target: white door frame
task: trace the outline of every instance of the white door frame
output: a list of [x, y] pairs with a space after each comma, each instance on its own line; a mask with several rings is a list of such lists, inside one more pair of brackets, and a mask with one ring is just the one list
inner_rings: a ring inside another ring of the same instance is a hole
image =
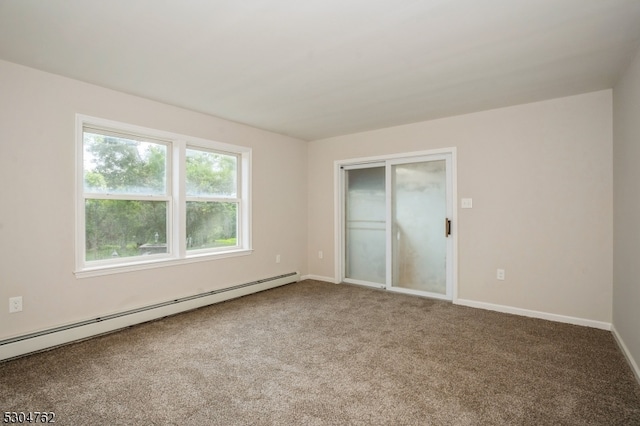
[[[451, 257], [448, 267], [447, 275], [451, 282], [451, 294], [444, 296], [433, 295], [429, 294], [429, 297], [439, 298], [456, 301], [458, 297], [457, 274], [458, 269], [457, 218], [457, 160], [455, 147], [415, 152], [400, 153], [382, 156], [354, 158], [334, 161], [334, 246], [335, 283], [343, 282], [345, 277], [344, 252], [344, 184], [344, 170], [349, 169], [379, 166], [381, 162], [386, 162], [390, 160], [405, 160], [409, 162], [420, 157], [431, 156], [442, 154], [450, 154], [451, 158], [450, 188], [452, 200], [451, 229], [451, 247], [448, 253]], [[385, 288], [395, 291], [399, 291], [397, 288], [392, 288], [389, 282], [385, 285], [358, 282], [357, 284], [368, 285], [380, 288]], [[417, 294], [410, 291], [401, 291], [406, 293]], [[421, 291], [418, 295], [425, 295]]]

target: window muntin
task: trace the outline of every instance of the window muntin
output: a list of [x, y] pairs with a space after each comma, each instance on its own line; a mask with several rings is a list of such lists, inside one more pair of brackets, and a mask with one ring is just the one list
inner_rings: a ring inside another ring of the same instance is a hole
[[249, 195], [251, 150], [243, 147], [195, 138], [89, 117], [77, 115], [78, 166], [77, 191], [78, 196], [76, 274], [81, 277], [148, 268], [168, 264], [206, 260], [210, 258], [242, 255], [251, 253]]

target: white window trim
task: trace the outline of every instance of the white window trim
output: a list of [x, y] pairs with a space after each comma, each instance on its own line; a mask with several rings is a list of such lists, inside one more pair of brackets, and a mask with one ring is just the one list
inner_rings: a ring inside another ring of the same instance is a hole
[[[178, 265], [224, 258], [248, 255], [253, 252], [251, 234], [251, 148], [198, 138], [80, 114], [76, 114], [76, 150], [75, 245], [75, 254], [76, 264], [74, 274], [79, 278], [89, 277]], [[173, 203], [168, 216], [168, 235], [167, 242], [170, 253], [145, 256], [143, 260], [138, 257], [125, 258], [115, 261], [85, 261], [85, 217], [84, 206], [83, 131], [85, 126], [109, 129], [127, 134], [140, 135], [169, 142], [171, 150], [172, 163], [168, 165], [169, 174], [170, 196], [152, 197], [156, 200], [169, 200]], [[240, 171], [238, 185], [240, 190], [239, 201], [237, 246], [227, 250], [203, 251], [199, 250], [187, 251], [183, 231], [186, 227], [185, 167], [174, 167], [183, 163], [187, 147], [226, 152], [238, 155]]]

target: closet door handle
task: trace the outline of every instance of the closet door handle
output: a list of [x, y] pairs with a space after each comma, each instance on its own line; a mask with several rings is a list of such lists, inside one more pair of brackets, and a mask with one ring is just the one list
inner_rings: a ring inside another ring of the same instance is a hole
[[451, 236], [451, 220], [450, 220], [447, 218], [445, 218], [445, 237], [448, 237], [450, 234]]

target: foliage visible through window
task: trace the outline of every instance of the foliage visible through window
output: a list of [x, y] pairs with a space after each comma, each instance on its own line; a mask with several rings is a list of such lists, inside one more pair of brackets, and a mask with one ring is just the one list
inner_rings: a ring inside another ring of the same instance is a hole
[[82, 185], [80, 189], [79, 213], [82, 218], [78, 258], [80, 269], [94, 265], [118, 265], [149, 260], [175, 259], [212, 253], [224, 253], [247, 249], [247, 240], [242, 238], [246, 197], [243, 199], [241, 180], [246, 148], [199, 140], [195, 146], [175, 135], [158, 132], [152, 137], [141, 136], [137, 131], [106, 130], [99, 126], [88, 125], [82, 122], [81, 159]]
[[[84, 168], [86, 261], [144, 255], [152, 253], [167, 253], [168, 215], [167, 144], [157, 143], [85, 131], [84, 136]], [[156, 201], [159, 197], [165, 199]]]
[[186, 190], [187, 202], [186, 206], [187, 250], [192, 250], [217, 247], [236, 246], [238, 226], [237, 217], [239, 203], [237, 182], [238, 156], [193, 149], [186, 149]]

